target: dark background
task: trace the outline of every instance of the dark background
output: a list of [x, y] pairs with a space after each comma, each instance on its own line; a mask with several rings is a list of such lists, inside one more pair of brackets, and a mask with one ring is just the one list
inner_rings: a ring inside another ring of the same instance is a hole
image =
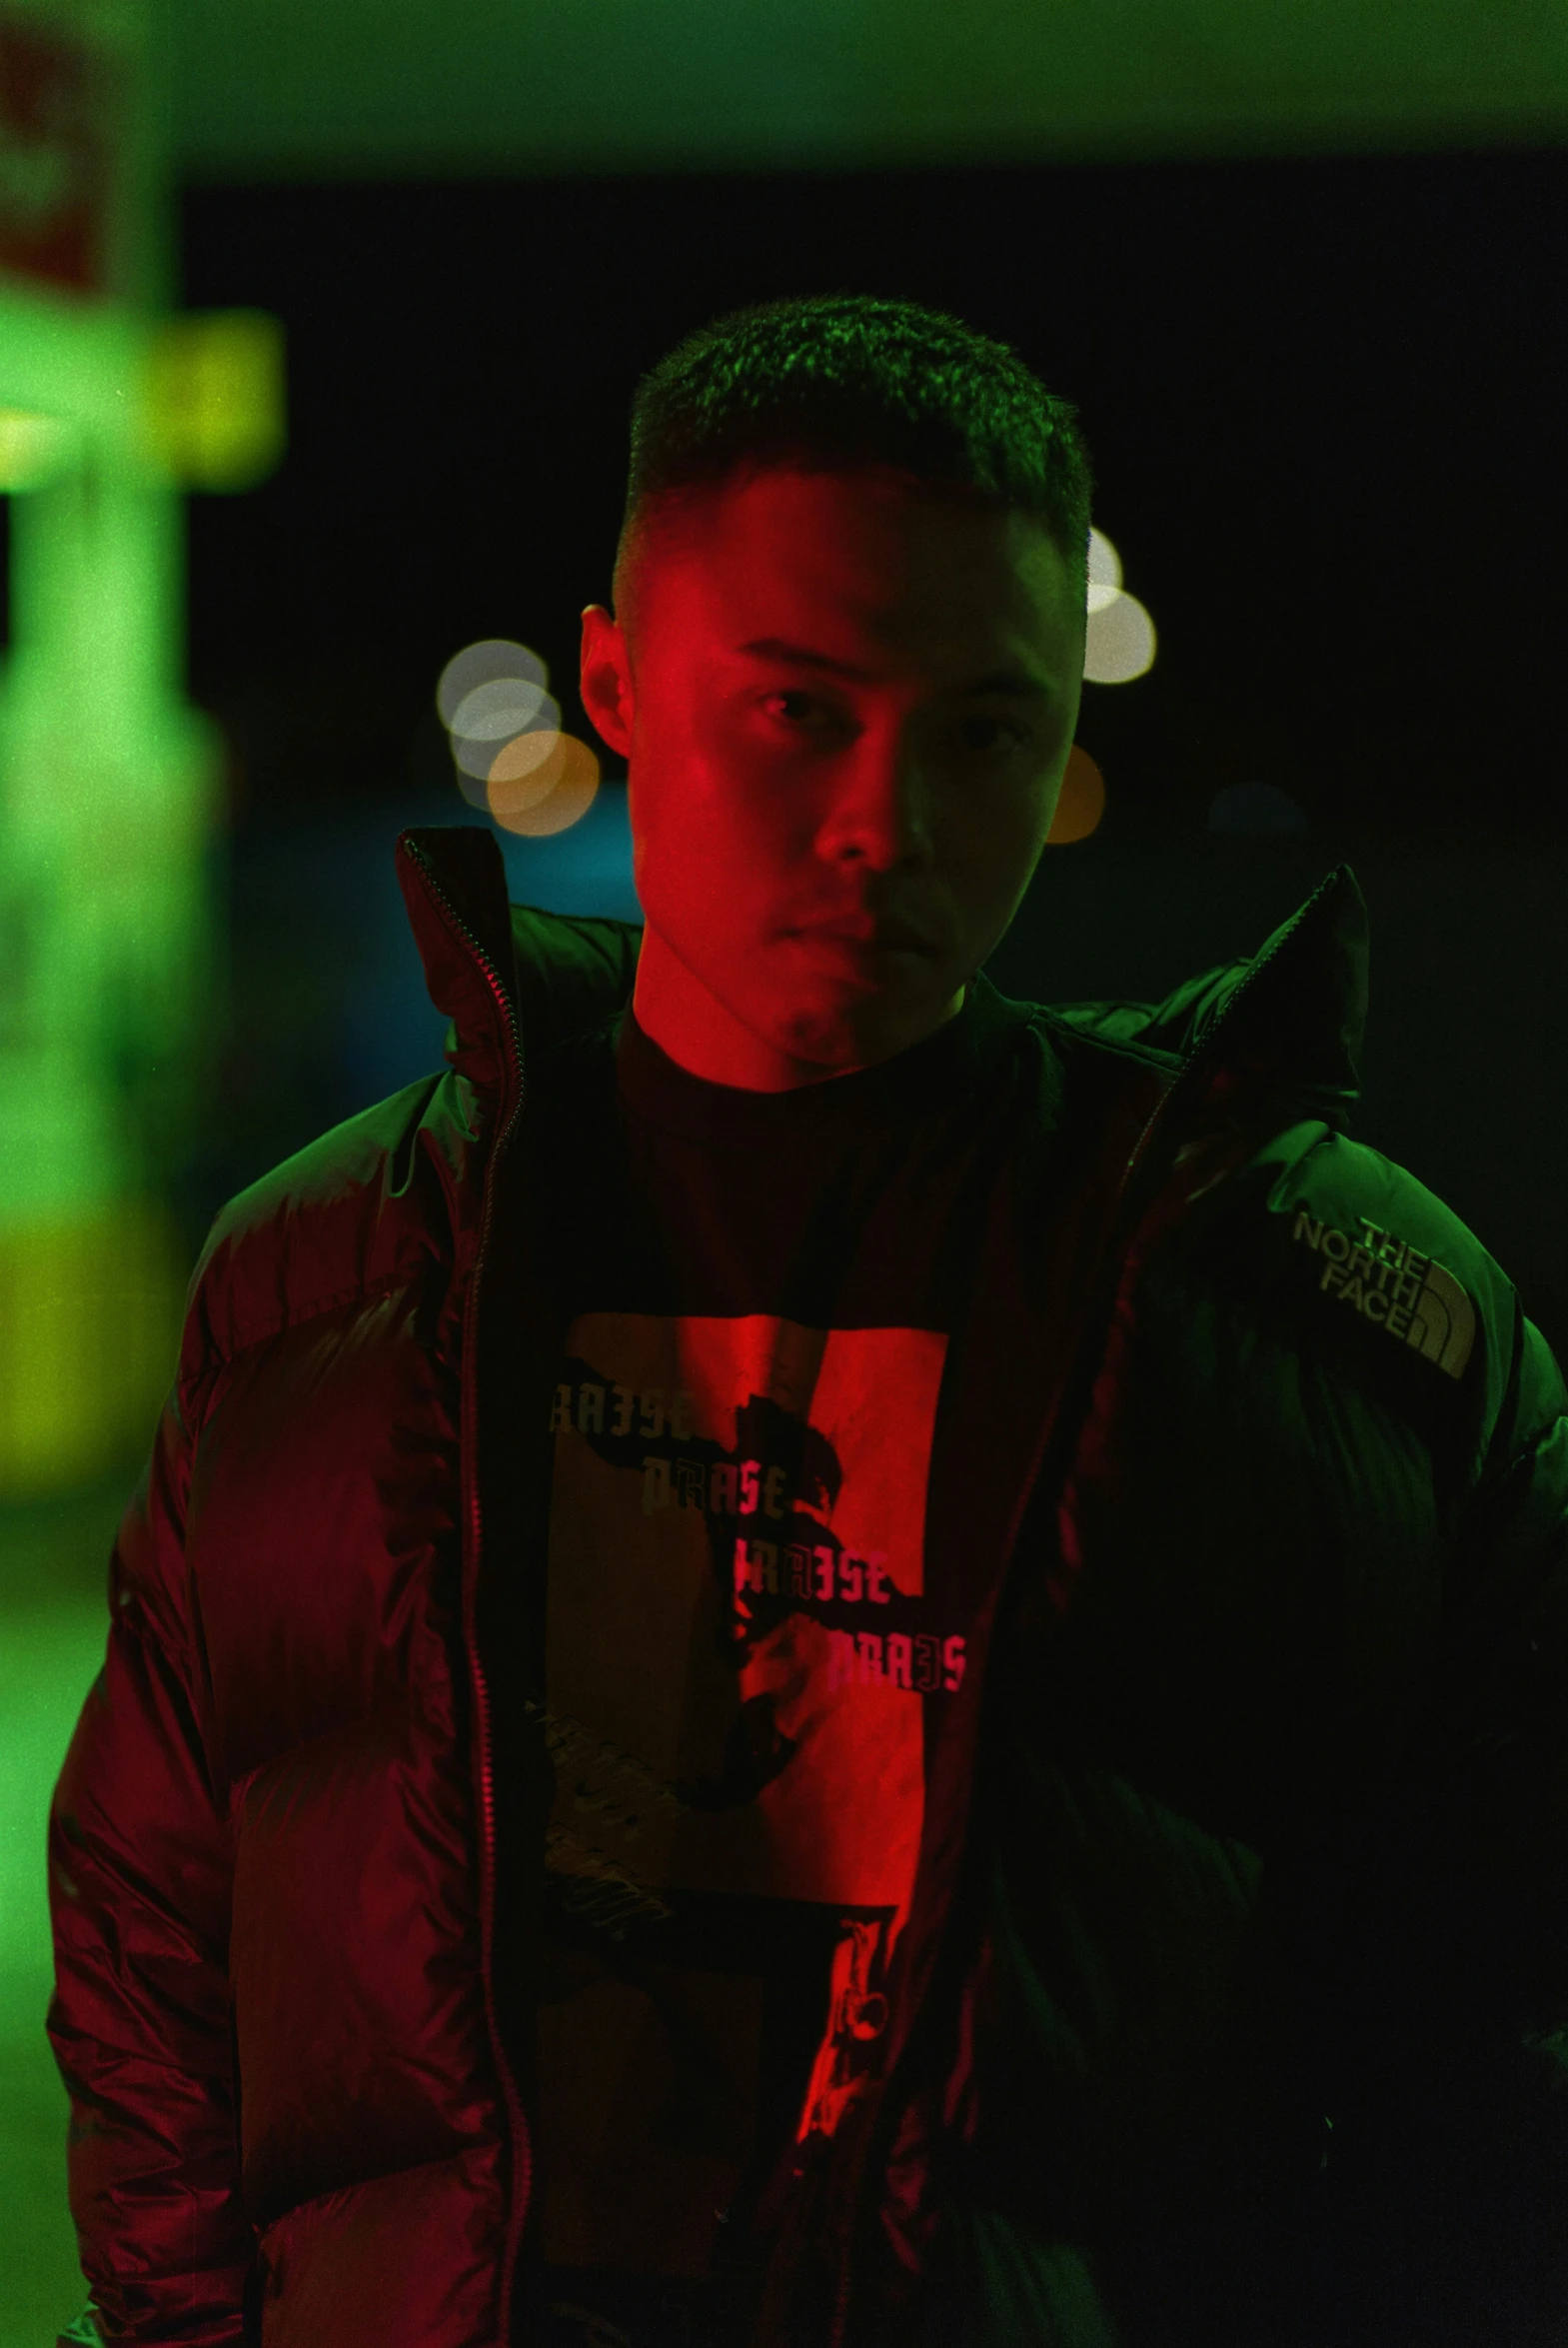
[[[229, 821], [213, 852], [229, 947], [198, 1151], [180, 1201], [190, 1257], [222, 1201], [332, 1124], [440, 1064], [441, 1043], [394, 881], [393, 841], [408, 820], [467, 821], [432, 703], [444, 661], [476, 636], [517, 635], [545, 652], [573, 728], [578, 611], [608, 591], [634, 382], [689, 327], [745, 300], [840, 286], [914, 295], [1010, 339], [1080, 410], [1100, 482], [1096, 513], [1160, 631], [1157, 663], [1136, 682], [1085, 689], [1079, 735], [1107, 780], [1106, 820], [1089, 841], [1050, 852], [991, 973], [1014, 994], [1154, 996], [1217, 960], [1252, 952], [1337, 862], [1352, 866], [1371, 909], [1371, 1004], [1357, 1136], [1410, 1168], [1458, 1211], [1517, 1280], [1529, 1311], [1568, 1358], [1568, 1217], [1564, 1213], [1568, 864], [1561, 811], [1564, 292], [1568, 151], [713, 176], [701, 154], [796, 151], [814, 124], [856, 143], [921, 123], [966, 154], [1010, 128], [1038, 152], [1075, 142], [1246, 139], [1275, 146], [1448, 134], [1455, 116], [1568, 131], [1563, 43], [1544, 9], [1238, 8], [1197, 0], [1105, 10], [761, 0], [662, 10], [643, 1], [173, 0], [174, 148], [185, 173], [270, 172], [268, 186], [191, 185], [178, 222], [186, 305], [259, 305], [286, 323], [292, 417], [287, 461], [256, 493], [189, 500], [191, 687], [229, 743]], [[84, 2299], [65, 2191], [63, 2094], [41, 2032], [48, 1982], [42, 1851], [49, 1786], [104, 1648], [104, 1560], [152, 1431], [151, 1418], [102, 1484], [2, 1511], [0, 1558], [6, 1771], [0, 1859], [21, 1869], [0, 1979], [0, 2165], [5, 2171], [0, 2338], [51, 2339]], [[554, 841], [507, 844], [516, 896], [629, 913], [624, 796], [608, 783], [588, 821]], [[1206, 828], [1215, 793], [1251, 781], [1289, 791], [1307, 831], [1248, 840]], [[543, 149], [598, 162], [624, 136], [681, 164], [681, 176], [523, 177]], [[428, 176], [483, 151], [520, 173], [482, 186]], [[342, 176], [423, 158], [418, 185]], [[288, 181], [307, 153], [333, 185]]]
[[1160, 658], [1145, 680], [1089, 694], [1083, 736], [1129, 811], [1179, 834], [1223, 781], [1262, 767], [1325, 821], [1363, 814], [1445, 835], [1472, 818], [1559, 835], [1561, 556], [1568, 495], [1561, 450], [1568, 267], [1568, 156], [1542, 153], [946, 171], [193, 190], [182, 203], [183, 300], [193, 308], [248, 302], [277, 311], [288, 329], [293, 449], [277, 477], [249, 497], [192, 501], [191, 678], [196, 695], [227, 722], [246, 795], [372, 797], [413, 774], [445, 775], [430, 689], [452, 649], [487, 632], [517, 633], [571, 678], [581, 604], [606, 596], [624, 489], [628, 406], [635, 379], [691, 327], [742, 301], [835, 288], [905, 295], [947, 308], [1008, 341], [1079, 408], [1099, 482], [1095, 514], [1160, 628]]
[[[180, 209], [184, 304], [271, 309], [288, 331], [291, 448], [277, 476], [251, 495], [190, 502], [190, 687], [230, 745], [231, 1033], [186, 1210], [196, 1231], [226, 1195], [325, 1127], [439, 1062], [442, 1026], [426, 1003], [393, 878], [392, 843], [405, 821], [482, 821], [459, 799], [432, 695], [443, 662], [475, 637], [516, 636], [546, 655], [568, 727], [593, 737], [574, 691], [580, 610], [608, 597], [635, 380], [689, 328], [746, 300], [835, 288], [912, 295], [1008, 340], [1078, 408], [1098, 478], [1095, 513], [1160, 634], [1154, 668], [1126, 686], [1085, 685], [1078, 737], [1105, 774], [1108, 810], [1093, 840], [1050, 852], [991, 973], [1012, 992], [1052, 998], [1161, 993], [1190, 971], [1256, 948], [1334, 863], [1349, 861], [1371, 905], [1372, 1005], [1358, 1136], [1401, 1160], [1457, 1208], [1511, 1271], [1560, 1351], [1568, 1338], [1568, 1249], [1560, 1225], [1565, 981], [1561, 555], [1568, 492], [1562, 455], [1568, 156], [1550, 150], [1394, 157], [190, 189]], [[1306, 815], [1305, 835], [1238, 841], [1205, 828], [1216, 792], [1249, 780], [1281, 785]], [[514, 895], [571, 908], [569, 834], [558, 843], [507, 843]], [[594, 821], [625, 834], [612, 780]], [[634, 913], [623, 878], [600, 910]]]

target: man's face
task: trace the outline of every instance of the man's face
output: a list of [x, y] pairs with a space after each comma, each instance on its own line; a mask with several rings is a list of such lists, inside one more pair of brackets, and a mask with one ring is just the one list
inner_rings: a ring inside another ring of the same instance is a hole
[[[584, 613], [583, 699], [600, 732], [628, 761], [635, 881], [647, 923], [636, 999], [639, 1021], [673, 1059], [714, 1081], [778, 1091], [881, 1061], [929, 1035], [960, 1008], [965, 984], [1005, 933], [1043, 848], [1075, 730], [1085, 627], [1061, 555], [1033, 520], [932, 495], [879, 471], [819, 475], [774, 468], [725, 488], [689, 539], [655, 553], [641, 582], [634, 671], [624, 631], [598, 605]], [[918, 946], [831, 937], [823, 925], [907, 926]]]

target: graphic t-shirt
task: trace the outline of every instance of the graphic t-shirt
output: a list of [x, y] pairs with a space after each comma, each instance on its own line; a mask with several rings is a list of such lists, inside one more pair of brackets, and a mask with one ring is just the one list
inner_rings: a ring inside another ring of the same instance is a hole
[[776, 1096], [712, 1085], [680, 1069], [626, 1013], [543, 1057], [530, 1075], [542, 1257], [568, 1332], [554, 1388], [546, 1649], [547, 1730], [558, 1782], [547, 1846], [548, 1983], [539, 2023], [536, 2125], [542, 2255], [583, 2281], [571, 2304], [608, 2339], [640, 2337], [600, 2314], [607, 2277], [700, 2298], [719, 2240], [784, 2156], [832, 2135], [880, 2059], [890, 1961], [908, 1912], [923, 1819], [928, 1704], [962, 1682], [965, 1641], [926, 1592], [925, 1506], [950, 1338], [960, 1320], [984, 1209], [1019, 1116], [1015, 1044], [1025, 1012], [978, 979], [942, 1030], [881, 1066]]

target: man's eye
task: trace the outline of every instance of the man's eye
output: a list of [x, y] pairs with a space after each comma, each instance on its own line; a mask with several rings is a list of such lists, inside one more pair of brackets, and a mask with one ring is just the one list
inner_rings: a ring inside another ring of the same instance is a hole
[[[958, 721], [957, 736], [964, 751], [981, 756], [1003, 755], [1028, 741], [1027, 732], [1010, 720], [987, 716], [976, 716]], [[777, 716], [785, 727], [797, 731], [815, 722], [842, 723], [841, 714], [818, 697], [800, 689], [783, 689], [766, 697], [761, 705], [768, 714]]]
[[[824, 706], [813, 696], [801, 690], [785, 689], [766, 697], [763, 707], [771, 712], [780, 704], [803, 705], [806, 712], [823, 710]], [[784, 723], [792, 725], [799, 722], [798, 711], [783, 713]]]
[[966, 747], [982, 754], [1005, 751], [1019, 747], [1028, 739], [1026, 732], [1009, 720], [987, 717], [975, 717], [962, 722], [960, 732], [966, 739]]

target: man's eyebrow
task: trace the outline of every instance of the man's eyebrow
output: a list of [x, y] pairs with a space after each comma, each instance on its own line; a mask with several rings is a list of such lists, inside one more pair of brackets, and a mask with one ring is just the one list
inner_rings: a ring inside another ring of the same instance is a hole
[[[873, 682], [870, 673], [822, 652], [775, 638], [763, 638], [737, 646], [739, 653], [778, 663], [807, 668], [859, 683]], [[1024, 670], [1004, 668], [956, 689], [959, 696], [1003, 695], [1023, 699], [1049, 699], [1052, 689], [1047, 683]]]

